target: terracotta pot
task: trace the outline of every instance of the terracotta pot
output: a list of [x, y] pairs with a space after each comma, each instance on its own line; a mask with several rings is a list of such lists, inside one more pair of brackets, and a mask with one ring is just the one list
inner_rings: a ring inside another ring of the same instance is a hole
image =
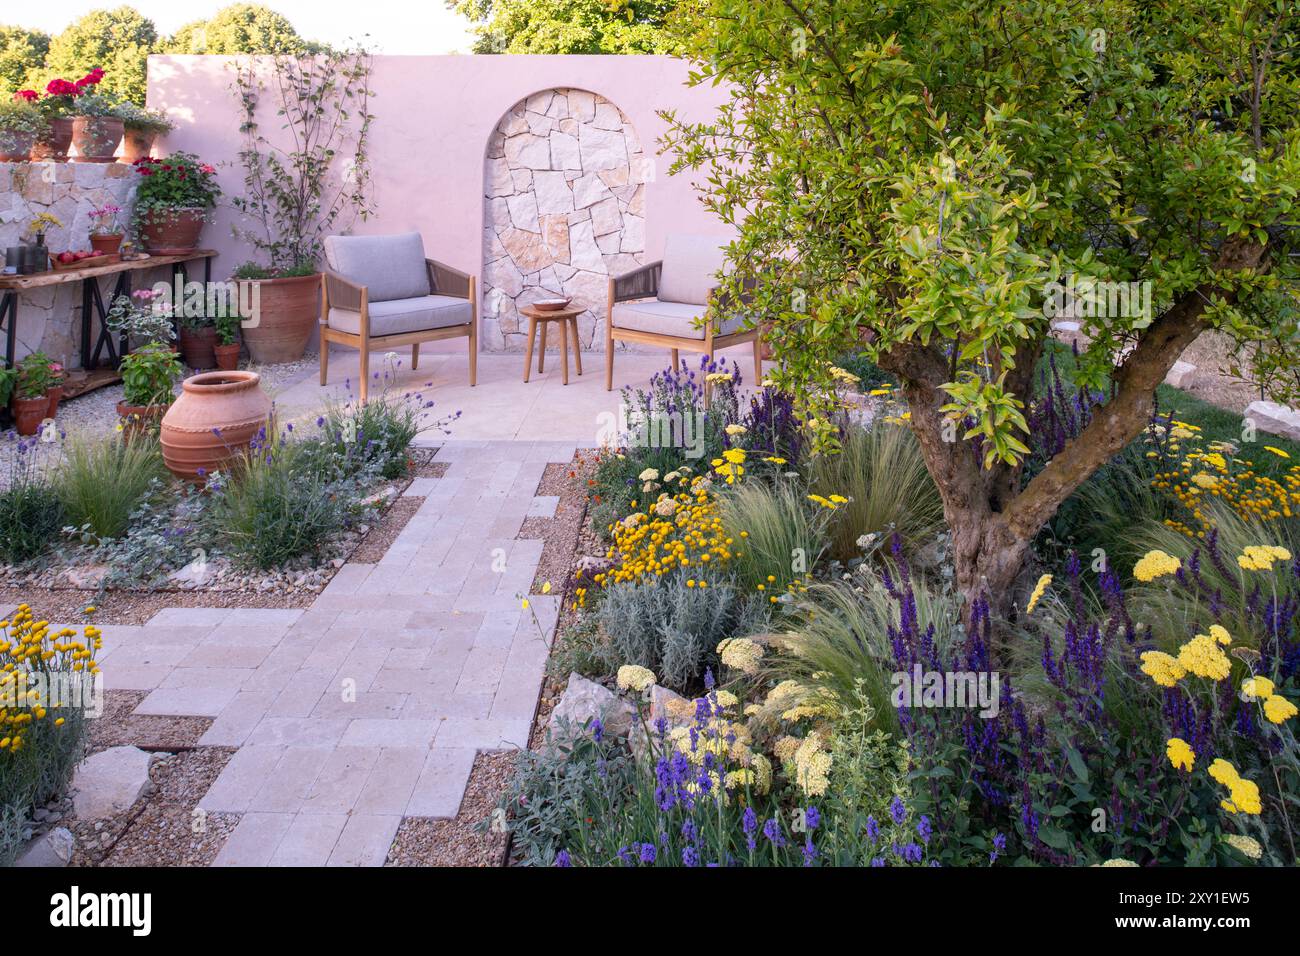
[[203, 476], [221, 468], [248, 447], [249, 443], [267, 423], [271, 408], [270, 398], [260, 387], [260, 375], [245, 371], [217, 371], [197, 375], [183, 381], [181, 395], [163, 418], [160, 437], [165, 465], [179, 478], [197, 482], [205, 480]]
[[141, 159], [151, 155], [153, 145], [157, 136], [157, 132], [125, 129], [123, 139], [123, 148], [121, 162], [131, 164]]
[[116, 406], [117, 413], [122, 422], [124, 435], [129, 438], [133, 438], [150, 433], [154, 425], [163, 417], [170, 406], [159, 404], [143, 406], [129, 405], [123, 402], [118, 402]]
[[49, 405], [47, 397], [43, 395], [33, 398], [24, 398], [14, 397], [12, 403], [16, 429], [20, 436], [31, 436], [36, 434], [42, 421], [46, 418]]
[[73, 118], [65, 117], [50, 120], [48, 133], [33, 145], [30, 155], [32, 161], [66, 162], [69, 147], [72, 141], [73, 131]]
[[58, 406], [64, 393], [64, 386], [60, 384], [49, 388], [46, 393], [47, 407], [46, 417], [52, 419], [56, 417]]
[[89, 238], [91, 247], [96, 253], [117, 256], [125, 235], [120, 234], [103, 235], [91, 234]]
[[197, 247], [199, 236], [205, 223], [205, 210], [196, 208], [184, 208], [141, 214], [140, 238], [144, 251], [157, 255], [171, 255], [188, 253]]
[[36, 134], [32, 133], [13, 130], [0, 129], [0, 161], [7, 162], [22, 162], [27, 161], [36, 142]]
[[218, 344], [213, 347], [216, 365], [219, 370], [230, 371], [237, 369], [241, 346], [238, 341], [227, 345]]
[[[257, 363], [274, 364], [296, 361], [301, 358], [319, 320], [319, 297], [320, 275], [274, 279], [240, 280], [239, 302], [255, 302], [257, 307], [254, 315], [242, 324], [241, 334], [248, 347], [252, 360]], [[242, 286], [248, 282], [258, 287], [247, 291]], [[250, 292], [259, 298], [248, 297]]]
[[123, 138], [123, 122], [120, 118], [101, 116], [78, 116], [73, 119], [73, 130], [72, 145], [77, 154], [71, 161], [81, 163], [115, 163], [117, 150]]
[[215, 327], [209, 326], [193, 329], [181, 324], [179, 340], [180, 351], [186, 365], [196, 370], [216, 368], [216, 361], [214, 353], [217, 337]]

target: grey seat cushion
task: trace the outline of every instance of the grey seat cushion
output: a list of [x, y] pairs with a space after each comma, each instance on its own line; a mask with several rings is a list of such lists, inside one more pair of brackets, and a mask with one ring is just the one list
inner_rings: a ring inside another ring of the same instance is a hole
[[[472, 306], [468, 299], [439, 295], [425, 295], [412, 298], [370, 303], [368, 308], [370, 320], [370, 335], [374, 337], [437, 329], [469, 324], [472, 320]], [[358, 312], [331, 308], [329, 314], [329, 328], [351, 334], [359, 334], [360, 316]]]
[[666, 238], [657, 298], [662, 301], [703, 305], [707, 303], [710, 292], [718, 283], [717, 275], [724, 266], [726, 240], [718, 237], [684, 234], [669, 234]]
[[[612, 314], [614, 327], [624, 329], [668, 335], [684, 338], [703, 340], [705, 336], [705, 329], [699, 321], [706, 311], [707, 306], [654, 299], [641, 301], [620, 303], [615, 305]], [[720, 328], [715, 328], [715, 335], [725, 335], [740, 331], [743, 324], [743, 317], [731, 316], [723, 321]]]
[[418, 233], [378, 236], [328, 236], [324, 241], [325, 257], [331, 269], [350, 281], [366, 287], [370, 303], [426, 296], [431, 292], [421, 237]]

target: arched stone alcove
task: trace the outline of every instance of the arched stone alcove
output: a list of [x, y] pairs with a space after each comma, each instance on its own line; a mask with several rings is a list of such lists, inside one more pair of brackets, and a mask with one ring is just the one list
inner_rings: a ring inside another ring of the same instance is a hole
[[523, 349], [528, 321], [520, 322], [518, 308], [540, 299], [567, 295], [586, 310], [579, 318], [580, 343], [584, 350], [603, 340], [608, 277], [642, 265], [645, 246], [645, 186], [650, 168], [637, 135], [626, 115], [614, 103], [590, 91], [562, 88], [538, 92], [516, 103], [499, 122], [488, 143], [484, 180], [483, 296], [481, 347], [490, 350]]

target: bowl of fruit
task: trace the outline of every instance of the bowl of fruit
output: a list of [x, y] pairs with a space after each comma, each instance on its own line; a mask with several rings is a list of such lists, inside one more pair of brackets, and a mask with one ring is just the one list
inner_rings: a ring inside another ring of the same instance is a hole
[[92, 250], [78, 250], [50, 254], [51, 267], [56, 271], [65, 271], [107, 264], [114, 258], [110, 255], [97, 253]]

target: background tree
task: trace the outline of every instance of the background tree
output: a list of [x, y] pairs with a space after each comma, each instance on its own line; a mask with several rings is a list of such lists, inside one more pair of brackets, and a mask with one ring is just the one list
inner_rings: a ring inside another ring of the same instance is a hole
[[229, 55], [249, 53], [256, 54], [311, 52], [317, 45], [304, 40], [286, 17], [265, 6], [240, 2], [223, 8], [208, 20], [195, 21], [182, 27], [164, 44], [168, 53]]
[[102, 92], [121, 95], [143, 106], [146, 90], [147, 56], [156, 50], [158, 35], [154, 24], [131, 7], [121, 6], [114, 9], [93, 11], [73, 23], [51, 41], [44, 68], [41, 72], [41, 84], [56, 76], [74, 80], [98, 66], [106, 72], [100, 88]]
[[[879, 0], [694, 0], [675, 17], [676, 32], [696, 65], [695, 82], [728, 82], [731, 100], [707, 124], [672, 123], [666, 144], [678, 154], [673, 168], [704, 171], [704, 202], [741, 234], [729, 253], [738, 274], [763, 276], [755, 306], [771, 322], [780, 383], [796, 390], [814, 427], [825, 431], [829, 369], [844, 349], [863, 343], [877, 363], [897, 376], [928, 466], [943, 497], [959, 588], [969, 597], [984, 591], [1004, 610], [1031, 539], [1083, 481], [1139, 434], [1152, 415], [1155, 389], [1185, 347], [1206, 329], [1224, 330], [1251, 353], [1263, 388], [1280, 401], [1298, 397], [1297, 190], [1300, 186], [1300, 10], [1292, 0]], [[1051, 331], [1044, 300], [1070, 274], [1119, 282], [1151, 282], [1151, 314], [1121, 308], [1081, 320], [1090, 345], [1080, 359], [1082, 381], [1110, 396], [1089, 425], [1030, 479], [1023, 471], [1036, 365]]]
[[44, 33], [19, 27], [0, 25], [0, 98], [8, 98], [15, 91], [30, 87], [30, 81], [41, 71], [50, 43], [50, 37]]
[[472, 49], [476, 53], [560, 54], [628, 54], [677, 52], [677, 40], [664, 29], [665, 18], [677, 4], [675, 0], [507, 0], [446, 0], [447, 6], [474, 22], [477, 38]]

